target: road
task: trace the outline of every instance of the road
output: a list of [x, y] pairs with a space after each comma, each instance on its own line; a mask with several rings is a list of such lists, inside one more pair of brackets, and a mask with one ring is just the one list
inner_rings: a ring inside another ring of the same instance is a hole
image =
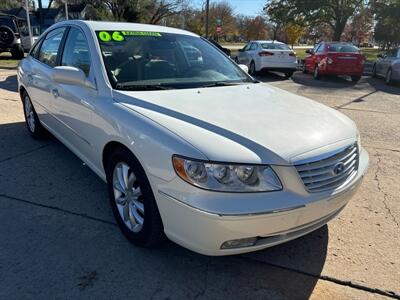
[[36, 141], [29, 137], [23, 121], [22, 107], [16, 89], [16, 70], [0, 70], [0, 299], [82, 298], [191, 299], [381, 299], [400, 298], [400, 198], [400, 87], [386, 87], [381, 80], [365, 77], [356, 85], [341, 79], [314, 81], [310, 75], [296, 73], [291, 81], [272, 74], [260, 76], [259, 80], [313, 99], [343, 112], [356, 122], [361, 132], [362, 142], [370, 154], [370, 168], [359, 191], [339, 217], [320, 229], [302, 238], [262, 251], [233, 257], [208, 257], [196, 254], [169, 242], [157, 249], [149, 250], [134, 247], [119, 232], [110, 210], [105, 185], [74, 155], [55, 139]]

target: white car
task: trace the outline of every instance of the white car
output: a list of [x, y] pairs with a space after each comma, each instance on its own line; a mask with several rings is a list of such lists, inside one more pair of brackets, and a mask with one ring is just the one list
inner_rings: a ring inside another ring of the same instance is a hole
[[233, 59], [239, 64], [244, 64], [248, 66], [250, 75], [254, 75], [258, 72], [263, 71], [272, 71], [283, 72], [289, 79], [297, 69], [298, 62], [295, 52], [282, 42], [274, 41], [255, 40], [257, 41], [252, 41], [247, 44], [243, 48], [239, 50], [237, 56]]
[[157, 245], [165, 236], [183, 246], [205, 255], [228, 255], [258, 250], [300, 237], [324, 225], [342, 210], [359, 186], [368, 164], [368, 154], [361, 146], [357, 129], [353, 121], [337, 111], [310, 100], [256, 81], [219, 50], [195, 34], [178, 29], [140, 24], [82, 21], [59, 22], [47, 30], [18, 68], [18, 87], [23, 103], [27, 127], [32, 136], [37, 138], [49, 131], [70, 149], [107, 183], [111, 206], [119, 227], [128, 239], [138, 246]]

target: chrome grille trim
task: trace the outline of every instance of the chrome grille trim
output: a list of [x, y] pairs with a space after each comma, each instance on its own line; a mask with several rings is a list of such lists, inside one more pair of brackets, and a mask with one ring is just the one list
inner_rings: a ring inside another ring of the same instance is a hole
[[[354, 177], [358, 170], [359, 158], [359, 150], [356, 142], [335, 154], [326, 158], [301, 164], [295, 165], [299, 175], [300, 176], [307, 191], [312, 193], [335, 189], [345, 185]], [[334, 169], [339, 165], [343, 168], [339, 174], [335, 174]]]

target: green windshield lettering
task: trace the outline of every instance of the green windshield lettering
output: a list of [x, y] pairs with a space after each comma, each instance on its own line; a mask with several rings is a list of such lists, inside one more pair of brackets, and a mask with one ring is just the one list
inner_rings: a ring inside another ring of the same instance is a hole
[[150, 36], [161, 37], [161, 33], [157, 32], [139, 31], [122, 31], [122, 34], [126, 36]]

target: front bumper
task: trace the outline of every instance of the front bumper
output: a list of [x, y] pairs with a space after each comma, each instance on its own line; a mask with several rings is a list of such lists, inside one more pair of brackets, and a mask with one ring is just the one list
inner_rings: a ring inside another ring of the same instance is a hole
[[[334, 194], [321, 193], [309, 194], [303, 188], [304, 192], [286, 190], [270, 193], [248, 194], [214, 193], [192, 188], [192, 194], [183, 191], [179, 194], [174, 194], [174, 190], [166, 187], [176, 184], [170, 182], [159, 185], [156, 197], [161, 216], [163, 221], [165, 232], [169, 239], [187, 248], [199, 253], [207, 255], [228, 255], [249, 252], [266, 248], [297, 238], [321, 227], [338, 214], [346, 205], [358, 188], [368, 165], [368, 154], [362, 149], [358, 174], [344, 189]], [[252, 246], [239, 248], [221, 249], [221, 246], [225, 241], [257, 237], [256, 243]], [[206, 211], [189, 200], [202, 196], [206, 203], [211, 194], [220, 196], [211, 200], [211, 202], [221, 202], [219, 211], [210, 206]], [[284, 184], [295, 179], [289, 173], [288, 167], [282, 167], [278, 172]], [[238, 213], [233, 207], [237, 206], [236, 197], [240, 198], [241, 208], [242, 213]], [[262, 209], [259, 203], [263, 203], [270, 209]], [[248, 207], [253, 208], [258, 207], [258, 210], [251, 211]], [[287, 177], [282, 177], [283, 172], [287, 172]], [[293, 188], [298, 190], [299, 186]]]

